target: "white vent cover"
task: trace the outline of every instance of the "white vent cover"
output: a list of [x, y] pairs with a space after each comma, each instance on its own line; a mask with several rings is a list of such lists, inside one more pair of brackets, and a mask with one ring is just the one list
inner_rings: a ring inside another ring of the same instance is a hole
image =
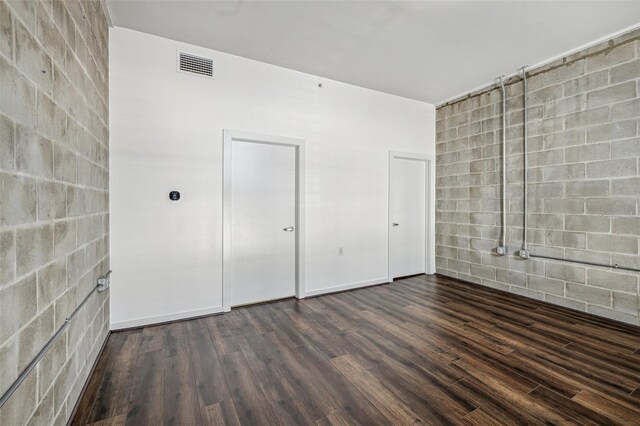
[[178, 71], [194, 74], [201, 76], [213, 78], [213, 61], [212, 59], [182, 52], [178, 52]]

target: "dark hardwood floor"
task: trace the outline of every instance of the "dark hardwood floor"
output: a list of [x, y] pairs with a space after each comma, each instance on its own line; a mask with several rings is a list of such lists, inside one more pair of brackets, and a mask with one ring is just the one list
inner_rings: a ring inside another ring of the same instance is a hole
[[112, 334], [90, 380], [72, 423], [151, 425], [172, 424], [194, 425], [207, 424], [251, 425], [440, 424], [508, 425], [569, 424], [640, 424], [640, 331], [633, 327], [443, 277], [417, 276], [385, 285], [299, 301], [290, 300], [236, 309], [227, 314]]

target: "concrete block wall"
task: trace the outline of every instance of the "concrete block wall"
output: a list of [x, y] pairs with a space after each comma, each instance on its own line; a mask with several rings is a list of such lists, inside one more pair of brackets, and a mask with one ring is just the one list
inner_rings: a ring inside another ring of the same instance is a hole
[[[531, 253], [640, 268], [640, 30], [636, 30], [529, 72], [529, 240]], [[515, 254], [522, 244], [523, 220], [523, 99], [520, 77], [507, 81], [507, 244], [510, 254], [502, 258], [493, 253], [501, 233], [501, 93], [496, 88], [472, 94], [437, 108], [436, 147], [437, 153], [436, 260], [438, 273], [633, 324], [639, 324], [639, 273], [539, 259], [521, 260]]]
[[[108, 223], [108, 26], [100, 1], [0, 0], [0, 393], [4, 392], [95, 285], [97, 277], [109, 269]], [[45, 424], [65, 424], [107, 335], [109, 323], [108, 292], [93, 294], [71, 325], [0, 411], [0, 425]]]

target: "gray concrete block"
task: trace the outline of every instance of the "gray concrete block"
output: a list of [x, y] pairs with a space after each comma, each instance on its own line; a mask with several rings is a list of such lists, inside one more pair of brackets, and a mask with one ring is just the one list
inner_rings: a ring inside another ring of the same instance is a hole
[[580, 214], [584, 213], [585, 203], [584, 199], [576, 198], [555, 198], [553, 199], [546, 199], [544, 202], [544, 209], [545, 213], [576, 214]]
[[70, 254], [67, 258], [67, 281], [69, 287], [75, 285], [80, 278], [85, 274], [87, 267], [85, 261], [85, 250], [81, 248]]
[[635, 46], [632, 44], [626, 44], [606, 51], [598, 55], [587, 58], [587, 64], [586, 68], [588, 72], [590, 72], [614, 66], [623, 62], [632, 60], [635, 56]]
[[[576, 53], [568, 66], [558, 62], [558, 66], [530, 78], [529, 167], [529, 249], [536, 254], [571, 258], [600, 263], [617, 263], [623, 266], [640, 267], [640, 225], [637, 220], [639, 187], [640, 124], [638, 66], [640, 43], [632, 42], [627, 47], [617, 46], [609, 49], [604, 44], [585, 52], [595, 55], [582, 58]], [[501, 97], [499, 91], [493, 90], [472, 99], [466, 99], [438, 111], [438, 119], [455, 117], [446, 149], [436, 148], [445, 167], [437, 168], [439, 222], [446, 221], [438, 229], [437, 246], [445, 245], [439, 252], [439, 267], [458, 277], [557, 304], [637, 324], [638, 310], [633, 311], [629, 300], [612, 303], [611, 291], [638, 295], [638, 283], [634, 275], [606, 276], [597, 268], [558, 263], [533, 259], [524, 261], [512, 255], [499, 257], [492, 254], [499, 239], [501, 164]], [[508, 244], [512, 253], [522, 242], [523, 181], [522, 142], [522, 84], [516, 84], [508, 88], [507, 144]], [[447, 121], [440, 121], [438, 140], [444, 140]], [[100, 177], [92, 174], [92, 185], [100, 187]], [[524, 288], [528, 276], [532, 285]], [[565, 294], [564, 285], [572, 287]]]
[[535, 152], [528, 154], [528, 166], [535, 167], [540, 166], [557, 165], [563, 163], [564, 153], [563, 149], [548, 149], [544, 151]]
[[636, 158], [630, 158], [628, 159], [620, 159], [599, 161], [591, 162], [586, 165], [586, 174], [587, 178], [592, 179], [615, 177], [636, 176], [638, 168]]
[[44, 47], [45, 51], [53, 58], [61, 64], [63, 63], [63, 59], [67, 48], [65, 39], [60, 32], [49, 14], [53, 12], [51, 9], [48, 14], [38, 13], [37, 15], [36, 28], [36, 35]]
[[564, 154], [565, 162], [569, 163], [605, 160], [611, 158], [611, 143], [604, 143], [592, 144], [585, 146], [569, 147], [564, 150]]
[[[496, 255], [493, 249], [496, 247], [496, 241], [488, 241], [490, 244], [490, 251], [481, 253], [482, 259], [482, 264], [497, 267], [495, 268], [509, 269], [510, 258], [507, 256], [500, 256]], [[482, 241], [487, 241], [486, 239]]]
[[15, 249], [15, 233], [11, 230], [0, 232], [0, 287], [12, 281], [15, 277], [16, 250]]
[[586, 311], [586, 305], [585, 303], [572, 300], [561, 297], [556, 296], [549, 294], [545, 294], [544, 300], [550, 303], [561, 306], [576, 310], [582, 311]]
[[70, 221], [60, 221], [55, 223], [54, 230], [54, 255], [56, 259], [66, 258], [67, 254], [74, 251], [76, 247], [76, 222], [72, 220]]
[[53, 71], [51, 59], [41, 47], [29, 31], [20, 23], [16, 21], [15, 36], [15, 62], [18, 69], [39, 87], [39, 89], [49, 93], [52, 88], [52, 81]]
[[588, 249], [592, 250], [609, 251], [607, 252], [630, 254], [638, 254], [638, 237], [604, 234], [588, 234], [587, 239], [587, 245]]
[[581, 59], [561, 67], [553, 68], [542, 74], [543, 85], [548, 86], [581, 76], [585, 73], [585, 59]]
[[609, 232], [610, 226], [610, 220], [608, 216], [594, 215], [567, 215], [565, 218], [565, 229], [569, 231], [603, 232]]
[[0, 225], [17, 225], [31, 222], [36, 220], [36, 188], [34, 180], [26, 177], [4, 174], [0, 174], [0, 198], [2, 201], [0, 204]]
[[533, 106], [556, 100], [562, 98], [563, 94], [563, 84], [556, 84], [558, 85], [548, 86], [538, 90], [530, 91], [529, 94], [529, 105]]
[[527, 288], [536, 291], [555, 295], [560, 296], [564, 296], [564, 281], [529, 275], [527, 281]]
[[510, 292], [520, 295], [539, 300], [544, 300], [544, 293], [535, 291], [525, 288], [513, 286], [511, 287], [510, 288]]
[[64, 111], [57, 105], [45, 93], [38, 91], [37, 118], [37, 125], [38, 131], [51, 140], [56, 141], [63, 140], [66, 132], [67, 117]]
[[586, 248], [586, 234], [577, 232], [555, 231], [549, 231], [551, 230], [545, 232], [545, 244], [550, 246], [563, 247], [583, 249]]
[[91, 233], [91, 217], [84, 217], [82, 218], [78, 218], [77, 223], [77, 242], [79, 247], [88, 243], [92, 240]]
[[548, 229], [552, 229], [557, 230], [563, 228], [563, 219], [561, 215], [553, 214], [529, 214], [529, 226], [533, 228]]
[[626, 158], [636, 158], [640, 157], [640, 138], [632, 138], [634, 139], [623, 140], [619, 141], [611, 142], [611, 159]]
[[613, 264], [617, 264], [623, 267], [629, 267], [633, 268], [640, 269], [640, 256], [634, 255], [623, 254], [615, 253], [611, 253], [611, 260]]
[[22, 275], [39, 268], [49, 262], [53, 259], [53, 226], [48, 224], [25, 228], [21, 228], [16, 231], [16, 242], [17, 274]]
[[15, 140], [14, 135], [15, 133], [13, 121], [0, 113], [0, 169], [11, 170], [15, 169]]
[[66, 214], [66, 188], [63, 184], [51, 182], [38, 182], [37, 189], [37, 200], [38, 220], [47, 220], [63, 218]]
[[637, 214], [637, 201], [632, 198], [616, 198], [610, 197], [608, 198], [593, 198], [587, 199], [586, 210], [586, 214], [613, 216], [632, 216]]
[[[8, 401], [0, 412], [0, 423], [4, 425], [24, 425], [28, 423], [32, 413], [36, 407], [37, 401], [37, 374], [29, 374], [13, 396]], [[21, 2], [16, 0], [16, 4]]]
[[43, 310], [52, 303], [60, 296], [62, 295], [67, 287], [67, 283], [66, 262], [63, 260], [59, 260], [40, 269], [37, 274], [38, 290], [38, 309]]
[[52, 178], [53, 174], [53, 148], [51, 142], [38, 134], [31, 128], [20, 125], [16, 127], [16, 166], [18, 170], [36, 177]]
[[640, 97], [632, 100], [625, 102], [615, 104], [611, 106], [611, 120], [616, 121], [635, 118], [640, 117]]
[[609, 195], [609, 190], [610, 184], [608, 180], [591, 180], [587, 181], [583, 181], [565, 182], [565, 195], [568, 197], [596, 197]]
[[633, 217], [616, 217], [612, 218], [612, 233], [619, 234], [640, 235], [640, 217], [635, 216]]
[[636, 325], [638, 324], [638, 316], [636, 315], [629, 314], [614, 310], [594, 305], [587, 305], [587, 312], [592, 313], [592, 314], [631, 324]]
[[563, 189], [563, 182], [546, 182], [544, 183], [530, 183], [528, 188], [529, 196], [534, 199], [536, 198], [557, 197], [562, 197], [564, 192]]
[[611, 181], [612, 195], [623, 196], [636, 196], [640, 195], [640, 177], [634, 178], [616, 179]]
[[482, 285], [499, 290], [503, 291], [508, 292], [510, 288], [509, 285], [501, 283], [496, 282], [491, 280], [487, 280], [486, 279], [482, 280]]
[[609, 83], [609, 69], [593, 73], [568, 81], [563, 84], [564, 96], [572, 96], [577, 94], [586, 92], [605, 86]]
[[89, 192], [85, 189], [79, 187], [73, 186], [67, 186], [67, 216], [78, 216], [83, 215], [89, 213], [91, 209], [90, 200], [88, 197]]
[[11, 13], [8, 7], [5, 3], [0, 2], [0, 55], [4, 55], [8, 59], [13, 58], [13, 25], [11, 17]]
[[493, 267], [484, 265], [472, 264], [470, 266], [470, 274], [473, 276], [486, 279], [495, 280], [496, 276], [496, 269]]
[[3, 95], [0, 99], [0, 111], [17, 122], [32, 125], [35, 121], [35, 112], [36, 108], [35, 99], [35, 86], [24, 77], [4, 58], [0, 56], [0, 87], [2, 87]]
[[603, 124], [587, 130], [587, 142], [591, 143], [621, 139], [637, 136], [637, 120], [628, 120], [626, 121], [622, 121]]
[[0, 347], [0, 392], [4, 393], [10, 385], [18, 376], [17, 365], [17, 344], [16, 339], [11, 339]]
[[636, 98], [637, 94], [636, 92], [635, 81], [632, 81], [624, 83], [610, 86], [587, 93], [587, 104], [588, 108], [595, 108], [601, 106]]
[[[560, 99], [550, 103], [544, 104], [544, 117], [556, 117], [576, 112], [583, 111], [586, 107], [587, 102], [585, 94], [578, 94], [580, 95]], [[535, 120], [535, 117], [528, 116]]]
[[607, 123], [609, 119], [609, 106], [604, 106], [599, 108], [583, 111], [572, 114], [566, 115], [565, 126], [566, 129], [585, 128], [596, 126], [602, 124]]
[[18, 369], [22, 370], [26, 367], [55, 332], [54, 327], [54, 310], [52, 305], [48, 308], [38, 314], [34, 319], [21, 329], [18, 335]]
[[526, 286], [526, 278], [527, 276], [523, 273], [517, 272], [512, 270], [502, 269], [496, 269], [496, 281], [502, 282], [514, 286], [518, 286], [522, 287]]
[[638, 277], [633, 275], [611, 272], [606, 270], [596, 269], [589, 269], [587, 273], [587, 284], [591, 286], [601, 287], [607, 289], [632, 293], [636, 293], [637, 289]]
[[40, 384], [40, 393], [43, 394], [49, 387], [53, 383], [56, 376], [64, 364], [68, 356], [66, 346], [67, 336], [63, 336], [58, 340], [57, 340], [39, 364], [38, 367], [38, 373], [40, 377], [39, 386]]
[[19, 328], [30, 321], [37, 313], [37, 293], [36, 274], [34, 273], [10, 286], [0, 290], [0, 319], [2, 320], [0, 330], [0, 342], [5, 342], [8, 338], [16, 333]]
[[585, 285], [568, 282], [566, 284], [566, 296], [571, 299], [585, 302], [590, 304], [594, 304], [606, 307], [611, 307], [611, 291], [595, 287], [591, 287]]
[[36, 425], [36, 424], [49, 425], [54, 425], [54, 408], [53, 391], [51, 390], [45, 394], [45, 389], [41, 389], [45, 386], [43, 378], [39, 380], [39, 381], [40, 395], [45, 395], [40, 397], [39, 403], [30, 420], [29, 419], [29, 424]]
[[[544, 276], [544, 261], [537, 259], [531, 259], [525, 260], [518, 258], [513, 258], [511, 265], [511, 270], [521, 272], [527, 274], [533, 274], [541, 276]], [[500, 275], [500, 272], [497, 274]]]
[[610, 78], [612, 84], [618, 83], [640, 78], [640, 59], [625, 63], [615, 67], [610, 70]]
[[613, 309], [619, 312], [623, 312], [628, 313], [634, 315], [638, 315], [639, 301], [637, 292], [634, 292], [634, 294], [617, 292], [614, 291], [612, 294], [613, 305]]
[[551, 261], [553, 262], [547, 262], [545, 266], [545, 276], [551, 278], [578, 283], [584, 283], [586, 274], [584, 267], [578, 266], [571, 264], [563, 264]]

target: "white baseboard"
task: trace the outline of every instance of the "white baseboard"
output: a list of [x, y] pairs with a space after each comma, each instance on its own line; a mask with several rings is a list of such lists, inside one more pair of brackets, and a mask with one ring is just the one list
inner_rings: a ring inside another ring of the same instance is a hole
[[332, 293], [364, 287], [380, 284], [387, 283], [389, 282], [388, 277], [378, 279], [360, 282], [341, 285], [314, 290], [307, 290], [304, 297], [309, 297]]
[[224, 312], [222, 306], [207, 308], [162, 315], [115, 322], [110, 323], [110, 328], [112, 331], [155, 324], [196, 317]]

